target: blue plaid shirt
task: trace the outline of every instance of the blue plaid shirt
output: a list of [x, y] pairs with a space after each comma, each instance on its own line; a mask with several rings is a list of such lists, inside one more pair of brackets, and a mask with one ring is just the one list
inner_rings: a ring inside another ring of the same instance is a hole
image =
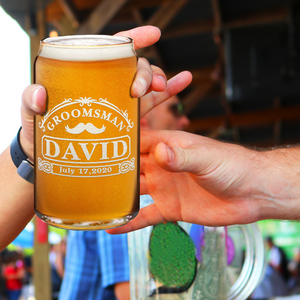
[[127, 234], [117, 235], [110, 235], [102, 231], [69, 231], [67, 243], [67, 251], [65, 265], [65, 271], [60, 293], [59, 300], [110, 300], [115, 299], [113, 286], [115, 283], [129, 281], [129, 263], [127, 239]]

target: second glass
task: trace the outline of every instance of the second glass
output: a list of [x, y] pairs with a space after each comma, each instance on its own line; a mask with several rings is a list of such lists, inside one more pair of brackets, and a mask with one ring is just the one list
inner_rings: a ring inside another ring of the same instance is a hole
[[[240, 225], [225, 227], [209, 227], [183, 222], [167, 222], [128, 233], [129, 260], [130, 264], [130, 287], [132, 300], [239, 300], [247, 299], [263, 277], [266, 264], [263, 239], [257, 224]], [[141, 206], [144, 207], [154, 202], [148, 195], [141, 197]]]

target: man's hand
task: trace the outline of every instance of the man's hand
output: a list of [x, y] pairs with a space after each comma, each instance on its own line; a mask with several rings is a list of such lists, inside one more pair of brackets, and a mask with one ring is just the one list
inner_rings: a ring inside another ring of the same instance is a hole
[[123, 233], [167, 221], [182, 221], [210, 226], [220, 226], [236, 224], [245, 224], [268, 218], [289, 219], [299, 219], [300, 211], [299, 207], [300, 197], [299, 183], [300, 179], [300, 149], [279, 149], [272, 151], [258, 152], [236, 145], [224, 143], [200, 136], [178, 131], [148, 131], [142, 132], [141, 143], [141, 194], [150, 194], [155, 203], [142, 209], [134, 220], [122, 227], [116, 229], [108, 230], [109, 233]]

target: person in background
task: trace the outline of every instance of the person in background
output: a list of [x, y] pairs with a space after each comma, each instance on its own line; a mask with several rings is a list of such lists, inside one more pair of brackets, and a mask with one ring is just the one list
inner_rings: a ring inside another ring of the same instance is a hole
[[0, 300], [6, 299], [6, 295], [5, 282], [4, 275], [3, 277], [5, 265], [7, 254], [8, 256], [9, 251], [6, 247], [0, 254]]
[[183, 130], [189, 125], [190, 121], [185, 114], [184, 105], [179, 99], [179, 97], [175, 95], [169, 99], [153, 109], [149, 112], [141, 119], [140, 124], [141, 130], [153, 130], [157, 129], [170, 130]]
[[289, 275], [288, 264], [289, 262], [287, 257], [283, 249], [280, 247], [274, 244], [274, 239], [270, 236], [266, 237], [266, 241], [269, 251], [269, 263], [271, 267], [272, 267], [281, 275], [286, 283], [289, 279]]
[[67, 240], [63, 239], [57, 244], [51, 245], [50, 248], [49, 259], [51, 271], [52, 296], [52, 299], [54, 300], [58, 299], [59, 294], [64, 273], [65, 258], [66, 252], [66, 241]]
[[22, 291], [23, 281], [25, 275], [25, 271], [23, 263], [19, 258], [19, 253], [16, 251], [11, 251], [8, 256], [7, 259], [6, 265], [3, 272], [3, 275], [5, 279], [6, 285], [6, 293], [8, 300], [19, 300]]
[[297, 247], [294, 251], [293, 257], [291, 260], [288, 265], [288, 269], [290, 274], [290, 277], [288, 281], [289, 294], [292, 295], [296, 295], [300, 294], [300, 248]]
[[250, 297], [250, 299], [270, 299], [275, 297], [284, 296], [288, 296], [289, 294], [289, 290], [287, 285], [280, 273], [270, 265], [268, 265], [266, 269], [266, 271], [264, 277], [257, 287], [255, 288]]
[[23, 255], [23, 259], [25, 271], [25, 275], [23, 281], [23, 285], [21, 297], [25, 299], [25, 300], [34, 295], [33, 275], [32, 256], [34, 254], [30, 253], [25, 253], [24, 251]]

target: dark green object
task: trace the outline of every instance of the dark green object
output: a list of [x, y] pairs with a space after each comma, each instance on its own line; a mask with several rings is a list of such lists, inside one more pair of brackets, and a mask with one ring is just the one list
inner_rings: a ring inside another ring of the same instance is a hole
[[189, 236], [177, 223], [171, 222], [160, 224], [154, 226], [150, 238], [149, 246], [150, 250], [150, 261], [149, 266], [151, 275], [158, 281], [163, 284], [167, 288], [179, 288], [178, 292], [182, 292], [188, 289], [194, 281], [196, 274], [197, 261], [195, 256], [196, 250], [193, 242]]

